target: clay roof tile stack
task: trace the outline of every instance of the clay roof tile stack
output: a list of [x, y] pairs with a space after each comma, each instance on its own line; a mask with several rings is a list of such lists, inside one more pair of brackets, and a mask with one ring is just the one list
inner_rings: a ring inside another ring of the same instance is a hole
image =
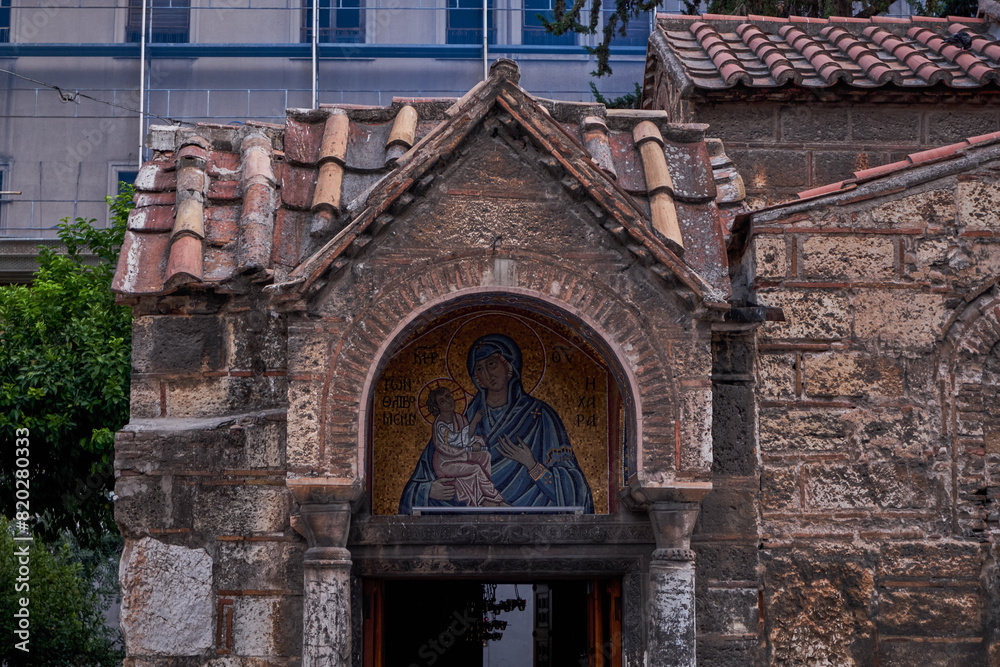
[[497, 113], [529, 134], [540, 156], [540, 167], [554, 175], [577, 199], [588, 192], [628, 224], [604, 218], [603, 226], [656, 270], [683, 274], [692, 285], [728, 294], [725, 236], [731, 219], [743, 206], [744, 186], [719, 141], [705, 140], [706, 125], [668, 124], [664, 112], [605, 109], [603, 105], [535, 99], [516, 86], [516, 66], [507, 67], [495, 66], [493, 75], [460, 99], [395, 99], [390, 107], [325, 106], [315, 110], [289, 110], [285, 126], [249, 123], [241, 126], [199, 125], [193, 128], [153, 126], [148, 142], [155, 157], [141, 168], [136, 184], [135, 203], [112, 288], [124, 298], [168, 293], [182, 288], [240, 291], [248, 280], [307, 285], [320, 273], [342, 269], [410, 203], [424, 194], [461, 141], [489, 113]]
[[[958, 90], [1000, 85], [1000, 44], [987, 33], [984, 19], [950, 17], [946, 20], [917, 17], [906, 19], [879, 17], [860, 19], [848, 17], [814, 18], [710, 15], [694, 16], [660, 14], [657, 23], [659, 38], [652, 41], [651, 55], [676, 64], [695, 90], [719, 91], [740, 86], [764, 90], [795, 85], [806, 88], [828, 88], [840, 83], [854, 89], [872, 89], [887, 86], [908, 90], [941, 84]], [[968, 35], [967, 40], [955, 40], [956, 32]], [[648, 103], [653, 97], [648, 90], [644, 96]]]

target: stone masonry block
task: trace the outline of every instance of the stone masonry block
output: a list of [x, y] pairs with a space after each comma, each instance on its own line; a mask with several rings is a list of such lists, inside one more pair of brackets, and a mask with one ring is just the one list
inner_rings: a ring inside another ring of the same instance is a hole
[[289, 468], [319, 468], [320, 420], [321, 411], [320, 400], [322, 386], [319, 382], [293, 381], [289, 384], [289, 402], [287, 431], [286, 460]]
[[697, 108], [697, 122], [710, 124], [709, 135], [715, 137], [724, 137], [726, 144], [741, 142], [777, 142], [775, 107], [764, 104], [746, 104], [704, 105]]
[[812, 156], [812, 179], [811, 184], [815, 186], [841, 181], [853, 177], [853, 172], [890, 162], [887, 153], [880, 151], [848, 150], [823, 150], [816, 148], [811, 150]]
[[979, 182], [960, 182], [956, 189], [958, 221], [959, 226], [967, 229], [1000, 231], [1000, 184]]
[[730, 385], [716, 382], [713, 386], [713, 435], [712, 470], [713, 474], [747, 476], [753, 474], [756, 464], [755, 438], [754, 429], [755, 398], [751, 386], [744, 384]]
[[937, 667], [968, 667], [972, 665], [989, 665], [983, 643], [979, 641], [935, 643], [915, 639], [910, 641], [903, 640], [881, 641], [879, 647], [879, 667], [911, 667], [915, 665], [933, 665]]
[[984, 602], [980, 591], [945, 589], [908, 589], [898, 590], [890, 589], [883, 591], [879, 601], [879, 623], [881, 632], [894, 635], [953, 636], [976, 636], [982, 633], [982, 618]]
[[204, 549], [193, 549], [167, 544], [148, 537], [137, 541], [128, 540], [122, 556], [120, 580], [122, 590], [121, 623], [128, 655], [198, 656], [213, 646], [212, 561]]
[[769, 353], [760, 355], [758, 359], [757, 380], [761, 398], [789, 398], [796, 395], [796, 354], [773, 354]]
[[905, 292], [894, 290], [867, 290], [859, 293], [852, 302], [854, 312], [856, 337], [863, 340], [877, 340], [886, 345], [894, 347], [930, 348], [944, 333], [944, 329], [952, 311], [946, 295]]
[[785, 512], [798, 509], [800, 502], [800, 491], [798, 474], [795, 468], [771, 466], [763, 470], [761, 478], [762, 495], [761, 505], [764, 512]]
[[756, 632], [759, 615], [757, 590], [753, 588], [709, 588], [699, 592], [697, 611], [698, 632], [706, 634], [739, 635]]
[[887, 579], [904, 578], [919, 578], [926, 579], [937, 578], [974, 580], [980, 577], [983, 564], [982, 546], [976, 543], [943, 541], [930, 543], [917, 542], [889, 543], [882, 545], [879, 564], [879, 576]]
[[744, 178], [748, 190], [755, 191], [770, 188], [799, 188], [808, 186], [808, 166], [807, 157], [803, 151], [756, 148], [752, 149], [727, 149], [727, 152]]
[[729, 537], [736, 535], [756, 535], [755, 493], [745, 489], [726, 486], [724, 482], [718, 481], [702, 502], [702, 506], [695, 531], [702, 535], [720, 534]]
[[794, 143], [811, 143], [816, 142], [826, 144], [848, 141], [849, 113], [848, 107], [823, 107], [797, 104], [780, 108], [780, 128], [783, 141]]
[[762, 337], [766, 339], [813, 339], [824, 340], [848, 338], [850, 334], [850, 317], [847, 297], [840, 294], [825, 292], [817, 290], [805, 291], [789, 291], [761, 291], [758, 295], [758, 302], [764, 305], [779, 307], [783, 309], [786, 321], [766, 323], [762, 330]]
[[171, 373], [189, 373], [222, 369], [225, 363], [223, 342], [224, 334], [219, 318], [212, 316], [180, 316], [166, 315], [138, 317], [133, 323], [133, 349], [132, 362], [133, 368], [140, 372]]
[[290, 494], [284, 486], [247, 485], [238, 486], [203, 484], [197, 490], [194, 505], [194, 531], [214, 535], [243, 535], [258, 533], [283, 531], [289, 524], [288, 515]]
[[761, 235], [753, 238], [753, 250], [755, 262], [757, 279], [784, 278], [787, 274], [786, 241], [784, 235]]
[[875, 207], [870, 213], [873, 222], [880, 225], [903, 225], [923, 228], [928, 225], [950, 225], [954, 223], [956, 214], [955, 194], [951, 188], [932, 190], [902, 197]]
[[806, 277], [813, 278], [856, 280], [881, 280], [893, 277], [896, 273], [895, 264], [895, 244], [891, 238], [865, 236], [811, 235], [801, 241], [801, 270]]
[[934, 494], [930, 492], [926, 478], [922, 478], [918, 472], [911, 471], [905, 464], [883, 461], [866, 462], [852, 461], [847, 463], [833, 462], [804, 466], [803, 471], [807, 506], [811, 509], [834, 510], [872, 508], [877, 507], [889, 509], [924, 507], [935, 502]]
[[941, 146], [959, 142], [968, 137], [977, 136], [998, 130], [998, 119], [996, 110], [982, 111], [978, 110], [957, 108], [953, 110], [942, 110], [928, 113], [926, 118], [927, 128], [927, 143], [932, 146]]
[[132, 375], [130, 390], [130, 415], [132, 419], [144, 419], [157, 418], [161, 416], [161, 401], [160, 380], [156, 378], [145, 377], [138, 375]]
[[278, 468], [284, 465], [286, 426], [284, 420], [274, 422], [265, 422], [252, 428], [245, 429], [245, 444], [244, 448], [247, 468]]
[[848, 442], [848, 428], [842, 418], [845, 411], [824, 409], [804, 410], [791, 410], [783, 408], [763, 408], [760, 414], [760, 432], [759, 436], [762, 452], [778, 452], [783, 451], [809, 453], [844, 451]]
[[302, 558], [306, 546], [304, 540], [294, 542], [282, 541], [223, 541], [218, 543], [218, 554], [216, 566], [216, 587], [225, 590], [296, 590], [302, 587]]
[[329, 350], [330, 342], [329, 337], [313, 332], [298, 332], [289, 336], [288, 352], [288, 367], [289, 373], [323, 373], [327, 370], [329, 363]]
[[291, 607], [298, 607], [300, 603], [286, 596], [244, 596], [234, 597], [233, 604], [232, 650], [236, 654], [247, 656], [275, 656], [288, 655], [292, 647], [301, 645], [301, 610]]
[[682, 440], [681, 461], [683, 468], [707, 471], [711, 467], [712, 455], [712, 395], [711, 386], [684, 391], [681, 395], [681, 434]]
[[806, 354], [803, 358], [803, 385], [805, 393], [810, 396], [868, 396], [876, 399], [902, 395], [904, 388], [904, 372], [900, 363], [896, 360], [858, 352], [839, 351], [826, 353]]
[[857, 106], [851, 108], [851, 136], [854, 141], [863, 142], [867, 144], [882, 143], [915, 147], [919, 145], [920, 137], [921, 113], [919, 109], [911, 107], [890, 107], [882, 105], [871, 107]]
[[[751, 543], [719, 542], [702, 542], [695, 539], [692, 543], [692, 549], [696, 552], [697, 558], [696, 576], [699, 582], [711, 579], [719, 581], [754, 581], [758, 575], [758, 556], [757, 541], [755, 537]], [[695, 535], [699, 534], [696, 526]]]

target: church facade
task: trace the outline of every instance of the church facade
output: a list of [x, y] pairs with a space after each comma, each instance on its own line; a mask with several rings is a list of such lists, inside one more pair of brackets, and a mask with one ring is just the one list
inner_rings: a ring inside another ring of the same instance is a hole
[[519, 87], [517, 65], [500, 59], [486, 80], [458, 99], [398, 99], [385, 108], [333, 106], [290, 112], [285, 124], [153, 129], [113, 287], [135, 314], [131, 421], [116, 438], [116, 518], [127, 541], [121, 569], [127, 665], [336, 666], [484, 665], [593, 666], [994, 664], [998, 659], [997, 522], [1000, 231], [997, 215], [1000, 136], [980, 136], [806, 193], [795, 201], [755, 212], [744, 206], [744, 182], [709, 125], [671, 122], [666, 111], [628, 111], [539, 99]]

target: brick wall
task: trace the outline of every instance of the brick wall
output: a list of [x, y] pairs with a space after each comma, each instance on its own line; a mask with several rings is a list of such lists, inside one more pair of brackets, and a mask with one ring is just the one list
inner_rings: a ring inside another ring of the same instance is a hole
[[[763, 573], [762, 617], [769, 664], [804, 664], [820, 653], [833, 664], [892, 665], [987, 665], [1000, 660], [996, 587], [1000, 448], [996, 416], [1000, 357], [1000, 186], [996, 162], [984, 162], [953, 176], [920, 179], [882, 183], [883, 196], [854, 191], [810, 206], [786, 207], [755, 216], [751, 246], [755, 267], [753, 282], [760, 303], [784, 308], [787, 322], [766, 324], [758, 334], [756, 376], [759, 411], [761, 560]], [[953, 136], [933, 133], [937, 111], [908, 112], [923, 139], [951, 140]], [[780, 107], [770, 116], [776, 133], [785, 131]], [[851, 133], [861, 112], [843, 111]], [[810, 138], [823, 134], [818, 124]]]
[[971, 98], [963, 103], [884, 104], [840, 102], [799, 102], [792, 104], [765, 101], [745, 102], [722, 102], [692, 101], [684, 106], [686, 119], [711, 125], [708, 135], [722, 139], [730, 156], [743, 176], [749, 198], [767, 204], [793, 199], [796, 192], [849, 178], [856, 171], [901, 160], [909, 153], [949, 144], [1000, 129], [1000, 110]]

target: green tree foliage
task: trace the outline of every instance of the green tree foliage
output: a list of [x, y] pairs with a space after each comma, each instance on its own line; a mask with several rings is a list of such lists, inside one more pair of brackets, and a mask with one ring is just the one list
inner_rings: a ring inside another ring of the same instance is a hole
[[[0, 663], [11, 665], [58, 667], [64, 666], [107, 667], [120, 664], [123, 655], [119, 633], [104, 626], [104, 611], [108, 605], [108, 591], [92, 584], [97, 573], [79, 561], [87, 559], [66, 532], [57, 543], [47, 546], [38, 535], [33, 542], [15, 542], [13, 527], [0, 515], [0, 579], [8, 589], [0, 597], [0, 620], [6, 640], [0, 646]], [[20, 611], [20, 598], [28, 599], [28, 653], [18, 649], [15, 644], [23, 640], [15, 634], [19, 621], [14, 615]], [[16, 552], [28, 544], [28, 575], [20, 575], [20, 558]], [[13, 588], [21, 577], [21, 590]]]
[[[646, 14], [660, 5], [659, 0], [615, 0], [614, 11], [607, 14], [608, 20], [602, 28], [598, 21], [604, 4], [601, 0], [574, 0], [568, 8], [565, 0], [555, 0], [552, 21], [538, 15], [547, 31], [559, 36], [568, 31], [591, 35], [602, 29], [602, 41], [597, 47], [583, 47], [597, 58], [597, 68], [592, 74], [599, 77], [613, 73], [609, 64], [610, 46], [617, 35], [625, 35], [630, 20]], [[813, 17], [850, 16], [866, 18], [886, 12], [894, 0], [709, 0], [706, 4], [709, 13], [743, 16], [750, 14], [784, 17], [792, 15]], [[917, 14], [931, 16], [974, 16], [977, 10], [977, 0], [907, 0]], [[702, 4], [696, 0], [684, 0], [686, 14], [698, 14]], [[580, 21], [584, 12], [589, 12], [589, 21], [585, 24]]]
[[[131, 336], [131, 314], [128, 308], [116, 305], [110, 286], [131, 203], [131, 188], [116, 197], [109, 197], [111, 225], [104, 230], [93, 227], [94, 220], [61, 221], [58, 233], [66, 252], [42, 248], [33, 284], [0, 286], [0, 435], [12, 454], [16, 429], [29, 429], [29, 511], [33, 528], [51, 542], [65, 528], [75, 534], [86, 548], [99, 543], [107, 532], [116, 533], [109, 496], [113, 486], [113, 436], [128, 421]], [[0, 473], [0, 490], [5, 508], [15, 509], [14, 466], [5, 466]], [[88, 262], [84, 252], [89, 251], [97, 260]]]

